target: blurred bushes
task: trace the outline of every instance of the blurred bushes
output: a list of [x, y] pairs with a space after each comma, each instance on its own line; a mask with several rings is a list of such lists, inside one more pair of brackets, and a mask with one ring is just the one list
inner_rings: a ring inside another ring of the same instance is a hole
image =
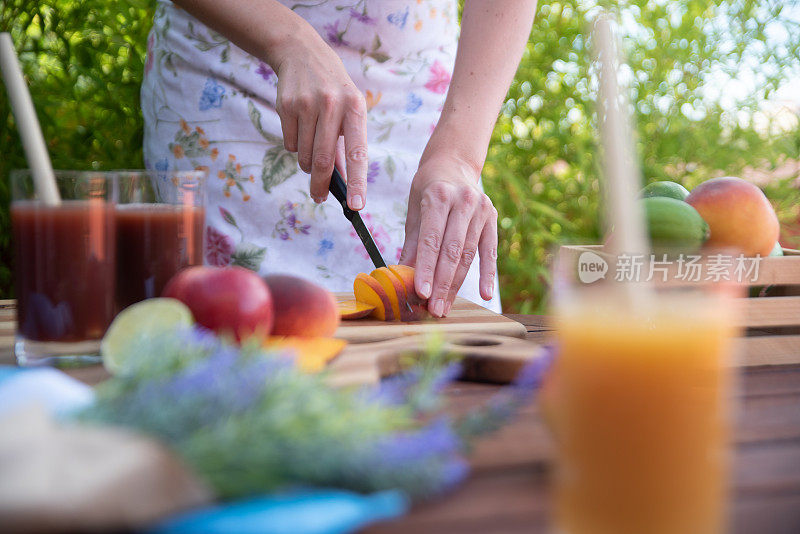
[[[631, 0], [612, 4], [618, 11], [627, 35], [625, 46], [631, 68], [631, 99], [635, 108], [643, 175], [648, 180], [672, 179], [691, 186], [717, 174], [739, 174], [745, 168], [769, 168], [800, 154], [800, 128], [768, 135], [750, 119], [762, 99], [769, 96], [785, 79], [800, 77], [800, 31], [782, 12], [785, 2], [683, 0], [665, 1]], [[498, 123], [484, 173], [485, 185], [499, 211], [501, 292], [506, 311], [540, 312], [547, 286], [547, 253], [559, 240], [596, 241], [600, 233], [593, 85], [586, 25], [597, 2], [543, 0], [540, 5], [528, 47]], [[4, 0], [0, 5], [0, 31], [11, 31], [20, 53], [56, 168], [141, 168], [141, 118], [139, 108], [139, 84], [153, 5], [151, 1]], [[7, 176], [9, 169], [26, 166], [4, 92], [0, 92], [0, 145], [3, 149], [0, 167], [0, 296], [11, 295]], [[765, 187], [787, 225], [798, 218], [798, 192], [785, 181]], [[734, 103], [720, 104], [720, 83], [731, 76], [746, 76], [752, 87]]]
[[[636, 0], [610, 3], [617, 11], [626, 35], [624, 46], [630, 68], [631, 92], [644, 180], [675, 180], [689, 187], [719, 174], [739, 174], [746, 168], [768, 169], [800, 154], [800, 129], [795, 122], [792, 129], [767, 136], [770, 124], [757, 127], [752, 115], [769, 120], [756, 112], [759, 104], [785, 80], [800, 77], [800, 27], [782, 14], [785, 2], [683, 0], [669, 1]], [[586, 30], [596, 2], [565, 0], [541, 2], [527, 49], [496, 128], [484, 174], [485, 186], [499, 210], [501, 295], [505, 309], [525, 313], [542, 312], [548, 280], [548, 253], [559, 241], [596, 242], [600, 237], [598, 166], [589, 37]], [[786, 180], [765, 187], [787, 229], [800, 215], [800, 193]], [[753, 87], [734, 103], [722, 82], [729, 77], [741, 77]], [[719, 96], [729, 99], [723, 108]], [[797, 241], [783, 243], [800, 247]]]
[[[139, 86], [143, 70], [147, 34], [152, 20], [153, 3], [147, 0], [84, 1], [54, 0], [1, 0], [0, 5], [0, 31], [11, 33], [25, 72], [54, 167], [64, 169], [91, 169], [140, 168], [142, 164], [142, 121], [139, 106]], [[0, 84], [0, 223], [0, 298], [12, 296], [8, 174], [11, 169], [28, 167], [11, 114], [4, 86]]]

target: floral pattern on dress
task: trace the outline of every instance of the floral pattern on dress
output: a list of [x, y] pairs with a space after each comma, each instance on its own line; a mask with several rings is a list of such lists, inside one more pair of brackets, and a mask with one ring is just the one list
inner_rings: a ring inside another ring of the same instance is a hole
[[[158, 0], [148, 44], [141, 103], [145, 124], [145, 162], [160, 171], [201, 169], [208, 172], [206, 262], [211, 265], [240, 265], [262, 273], [289, 271], [337, 291], [350, 290], [356, 274], [373, 268], [365, 249], [333, 198], [317, 206], [309, 197], [309, 176], [299, 170], [296, 154], [284, 150], [280, 120], [276, 112], [278, 78], [271, 66], [250, 55], [167, 0]], [[409, 187], [430, 132], [438, 119], [450, 81], [457, 46], [457, 4], [456, 0], [279, 0], [306, 20], [339, 56], [367, 104], [367, 130], [369, 150], [367, 204], [362, 216], [387, 261], [396, 261], [402, 248]], [[479, 302], [476, 276], [470, 274], [463, 294]]]
[[[386, 252], [387, 245], [390, 241], [390, 236], [383, 226], [375, 222], [371, 214], [362, 214], [362, 218], [369, 231], [372, 236], [375, 243], [382, 255]], [[353, 249], [357, 254], [366, 259], [370, 259], [368, 254], [363, 244], [354, 229], [350, 229], [350, 234], [357, 242]]]
[[311, 224], [306, 224], [298, 218], [296, 211], [298, 204], [291, 202], [286, 202], [281, 206], [280, 211], [281, 219], [276, 223], [273, 235], [284, 241], [290, 240], [297, 235], [310, 235]]

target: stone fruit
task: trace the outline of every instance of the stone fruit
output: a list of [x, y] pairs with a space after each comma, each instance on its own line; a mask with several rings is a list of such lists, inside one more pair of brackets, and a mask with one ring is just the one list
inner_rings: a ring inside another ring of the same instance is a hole
[[353, 298], [337, 301], [340, 318], [343, 320], [351, 320], [363, 318], [371, 314], [375, 307], [358, 301]]
[[273, 323], [273, 305], [270, 290], [261, 278], [254, 272], [238, 266], [220, 268], [216, 267], [196, 266], [181, 270], [168, 282], [162, 296], [179, 300], [188, 306], [197, 323], [221, 335], [231, 336], [239, 342], [251, 336], [265, 337], [270, 334]]
[[414, 280], [415, 268], [404, 265], [389, 265], [387, 268], [401, 279], [406, 290], [407, 301], [412, 311], [413, 316], [413, 320], [419, 320], [427, 315], [427, 299], [421, 299], [416, 292]]
[[327, 337], [300, 337], [294, 336], [278, 337], [272, 336], [266, 339], [263, 346], [269, 350], [288, 350], [295, 354], [295, 363], [298, 368], [306, 372], [319, 372], [334, 358], [342, 351], [347, 344], [345, 340]]
[[777, 216], [765, 195], [756, 185], [741, 179], [732, 177], [710, 179], [695, 187], [685, 201], [695, 208], [710, 227], [710, 237], [706, 246], [720, 249], [734, 248], [746, 256], [769, 255], [778, 239], [780, 230]]
[[640, 194], [640, 198], [663, 197], [672, 198], [678, 200], [685, 200], [690, 193], [683, 185], [670, 181], [657, 181], [649, 184], [643, 188]]
[[364, 273], [359, 273], [354, 281], [354, 291], [355, 299], [375, 307], [372, 313], [373, 316], [380, 320], [394, 320], [394, 314], [388, 296], [378, 281], [372, 277]]
[[698, 212], [690, 205], [682, 201], [666, 197], [650, 197], [641, 200], [653, 251], [658, 254], [667, 253], [692, 253], [700, 249], [707, 238], [709, 231], [708, 226]]
[[419, 298], [414, 287], [414, 268], [400, 264], [375, 269], [370, 275], [359, 273], [354, 282], [354, 293], [356, 301], [375, 307], [371, 315], [380, 320], [388, 320], [415, 321], [423, 318], [427, 313], [426, 308], [427, 302]]
[[274, 321], [271, 335], [276, 336], [332, 337], [339, 324], [339, 310], [334, 295], [324, 288], [309, 281], [292, 275], [279, 274], [264, 276], [264, 281], [269, 288], [272, 298], [274, 313]]

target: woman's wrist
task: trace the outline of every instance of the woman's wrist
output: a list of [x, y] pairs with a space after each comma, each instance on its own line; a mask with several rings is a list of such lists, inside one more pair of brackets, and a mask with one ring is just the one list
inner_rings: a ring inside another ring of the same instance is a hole
[[306, 21], [292, 13], [292, 17], [287, 17], [286, 25], [280, 31], [267, 37], [264, 48], [259, 57], [277, 73], [284, 62], [287, 58], [302, 58], [306, 54], [313, 53], [314, 44], [325, 44], [321, 37]]
[[475, 142], [475, 136], [466, 136], [471, 131], [467, 127], [455, 124], [443, 116], [435, 129], [426, 147], [420, 160], [420, 168], [430, 159], [445, 158], [461, 163], [474, 172], [476, 182], [480, 176], [486, 156], [487, 147]]

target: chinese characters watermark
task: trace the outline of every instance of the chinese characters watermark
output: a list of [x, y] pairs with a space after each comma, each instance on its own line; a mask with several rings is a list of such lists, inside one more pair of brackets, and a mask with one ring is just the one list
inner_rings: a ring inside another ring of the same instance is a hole
[[739, 283], [752, 283], [758, 280], [760, 262], [763, 258], [759, 255], [752, 257], [747, 257], [742, 254], [735, 256], [720, 254], [703, 255], [681, 254], [677, 256], [669, 256], [665, 254], [620, 254], [614, 258], [604, 257], [594, 252], [584, 251], [578, 259], [578, 276], [581, 282], [588, 284], [605, 278], [611, 269], [609, 259], [614, 259], [613, 272], [615, 282], [643, 282], [656, 281], [665, 282], [672, 280], [687, 282], [712, 282], [731, 281]]

